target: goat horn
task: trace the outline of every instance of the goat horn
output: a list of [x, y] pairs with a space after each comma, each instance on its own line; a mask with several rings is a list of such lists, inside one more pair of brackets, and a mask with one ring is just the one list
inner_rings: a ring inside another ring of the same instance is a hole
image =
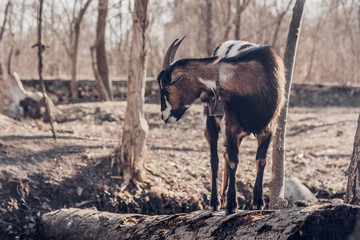
[[171, 44], [166, 53], [164, 58], [163, 65], [163, 69], [165, 69], [174, 61], [175, 55], [179, 46], [186, 36], [184, 36], [179, 42], [177, 38], [172, 44]]

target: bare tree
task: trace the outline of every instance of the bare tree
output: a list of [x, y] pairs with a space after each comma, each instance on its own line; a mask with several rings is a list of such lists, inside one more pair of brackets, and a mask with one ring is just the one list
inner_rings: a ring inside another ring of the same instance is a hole
[[[98, 11], [98, 16], [96, 32], [96, 37], [95, 44], [90, 47], [91, 58], [92, 66], [96, 83], [99, 93], [100, 101], [107, 101], [111, 99], [110, 97], [112, 92], [111, 84], [109, 83], [107, 62], [106, 62], [105, 39], [105, 28], [106, 22], [107, 8], [108, 0], [99, 0]], [[96, 48], [96, 57], [95, 59], [94, 52]], [[105, 83], [108, 83], [107, 89]]]
[[247, 7], [251, 1], [252, 0], [237, 0], [236, 10], [235, 25], [235, 38], [236, 40], [240, 40], [240, 36], [241, 18], [242, 13]]
[[213, 0], [206, 0], [206, 51], [208, 56], [211, 56], [213, 50], [212, 37], [213, 39], [212, 32], [212, 10]]
[[277, 18], [276, 27], [273, 35], [272, 46], [275, 47], [276, 41], [277, 41], [280, 28], [281, 24], [282, 23], [285, 16], [287, 12], [288, 12], [293, 1], [294, 0], [289, 0], [287, 5], [285, 9], [283, 10], [279, 9], [278, 2], [279, 1], [274, 1], [275, 7], [276, 10], [278, 15]]
[[54, 123], [53, 118], [51, 112], [50, 106], [46, 93], [45, 85], [43, 80], [42, 73], [43, 66], [42, 55], [43, 51], [45, 51], [45, 45], [43, 45], [42, 40], [42, 20], [43, 0], [39, 0], [38, 15], [38, 43], [33, 46], [38, 48], [38, 71], [41, 88], [41, 91], [43, 95], [43, 100], [45, 105], [46, 111], [49, 117], [51, 127], [52, 135], [53, 133], [53, 138], [56, 142], [57, 134], [56, 136], [56, 131], [54, 127]]
[[292, 19], [290, 24], [286, 48], [284, 56], [284, 61], [286, 70], [285, 99], [285, 103], [279, 115], [278, 124], [273, 144], [272, 162], [272, 177], [270, 201], [270, 208], [275, 209], [281, 209], [286, 207], [287, 202], [284, 198], [285, 172], [285, 145], [286, 125], [292, 79], [296, 56], [297, 48], [303, 16], [304, 5], [306, 0], [296, 0], [295, 7], [294, 5]]
[[95, 45], [90, 47], [90, 51], [91, 63], [94, 74], [95, 80], [99, 93], [99, 100], [102, 101], [109, 101], [110, 99], [107, 92], [105, 87], [101, 76], [98, 70], [94, 54]]
[[127, 105], [124, 125], [123, 129], [121, 145], [117, 146], [115, 150], [115, 159], [118, 170], [124, 177], [124, 183], [121, 189], [125, 189], [129, 185], [130, 181], [135, 182], [142, 180], [142, 164], [146, 154], [146, 148], [145, 141], [148, 131], [148, 125], [145, 119], [143, 110], [144, 100], [145, 83], [147, 56], [147, 52], [146, 35], [149, 21], [148, 18], [148, 10], [149, 0], [135, 0], [133, 15], [132, 38], [130, 53], [128, 77]]
[[355, 134], [354, 142], [353, 147], [353, 151], [350, 164], [347, 173], [348, 171], [348, 180], [346, 188], [345, 201], [345, 203], [360, 205], [360, 114], [359, 114], [357, 130]]
[[[11, 8], [12, 0], [8, 0], [8, 2], [5, 9], [3, 23], [0, 29], [0, 44], [2, 39], [2, 38], [5, 31], [5, 28], [7, 20], [8, 13], [10, 6]], [[0, 60], [0, 75], [4, 74], [3, 73], [1, 62], [1, 58]]]
[[9, 9], [9, 14], [8, 23], [9, 29], [10, 49], [8, 54], [7, 71], [8, 75], [11, 75], [12, 71], [12, 58], [14, 47], [14, 33], [12, 27], [12, 21], [13, 23], [12, 17], [13, 13], [13, 9], [12, 5], [10, 5]]
[[105, 86], [108, 96], [111, 100], [113, 99], [112, 88], [112, 83], [109, 78], [108, 67], [106, 55], [105, 42], [105, 37], [106, 21], [108, 4], [108, 0], [99, 0], [98, 11], [98, 16], [96, 32], [97, 43], [95, 47], [96, 49], [96, 56], [97, 68], [102, 80], [104, 86]]
[[[69, 13], [65, 4], [61, 1], [58, 2], [63, 6], [63, 11], [64, 11], [61, 15], [57, 13], [57, 18], [61, 19], [65, 18], [67, 21], [67, 26], [64, 26], [64, 31], [59, 31], [56, 26], [52, 25], [51, 30], [53, 33], [60, 41], [63, 46], [66, 53], [71, 61], [71, 82], [70, 86], [71, 90], [71, 95], [72, 99], [78, 99], [77, 86], [77, 67], [79, 44], [80, 32], [81, 28], [80, 27], [83, 20], [84, 15], [90, 4], [92, 0], [86, 0], [86, 3], [82, 6], [80, 5], [80, 10], [76, 15], [77, 6], [79, 2], [78, 0], [74, 0], [73, 3], [72, 13]], [[54, 6], [54, 2], [52, 2], [52, 9]], [[80, 1], [81, 4], [84, 1]]]
[[76, 78], [77, 72], [77, 58], [79, 42], [80, 30], [80, 26], [85, 13], [88, 7], [92, 0], [87, 0], [83, 7], [82, 6], [77, 16], [74, 20], [72, 24], [73, 24], [74, 38], [72, 48], [72, 61], [71, 82], [71, 93], [72, 99], [76, 99], [78, 98]]

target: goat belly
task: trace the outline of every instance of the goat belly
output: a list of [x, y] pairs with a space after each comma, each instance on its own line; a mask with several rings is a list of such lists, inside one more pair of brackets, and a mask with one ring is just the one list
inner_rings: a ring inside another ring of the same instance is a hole
[[226, 114], [232, 121], [236, 121], [246, 132], [259, 133], [266, 128], [274, 116], [276, 104], [269, 102], [265, 102], [255, 98], [240, 96], [232, 96], [227, 103], [226, 108]]

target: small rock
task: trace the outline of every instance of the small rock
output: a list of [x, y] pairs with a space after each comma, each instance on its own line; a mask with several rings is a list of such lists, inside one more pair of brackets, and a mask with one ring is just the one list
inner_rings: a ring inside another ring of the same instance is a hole
[[317, 199], [309, 189], [304, 185], [303, 185], [297, 177], [293, 177], [289, 179], [288, 179], [285, 184], [285, 198], [290, 202], [288, 203], [293, 203], [297, 201], [308, 201], [315, 202], [318, 200]]
[[84, 189], [78, 186], [77, 189], [77, 195], [79, 198], [82, 194], [83, 190]]

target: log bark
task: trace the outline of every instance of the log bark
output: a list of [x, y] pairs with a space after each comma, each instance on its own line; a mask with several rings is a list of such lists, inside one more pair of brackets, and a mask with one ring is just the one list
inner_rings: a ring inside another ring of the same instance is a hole
[[346, 192], [345, 197], [345, 203], [360, 205], [360, 114], [359, 114], [357, 130], [355, 134], [353, 149], [353, 151], [350, 164], [348, 170], [348, 179]]
[[360, 211], [360, 207], [349, 205], [320, 205], [303, 208], [293, 208], [280, 211], [240, 211], [231, 215], [225, 215], [223, 211], [213, 212], [202, 210], [187, 214], [162, 215], [152, 216], [137, 214], [118, 214], [98, 211], [90, 209], [62, 209], [48, 213], [42, 216], [39, 228], [40, 235], [45, 239], [106, 239], [110, 240], [115, 239], [247, 239], [345, 239], [353, 233]]

